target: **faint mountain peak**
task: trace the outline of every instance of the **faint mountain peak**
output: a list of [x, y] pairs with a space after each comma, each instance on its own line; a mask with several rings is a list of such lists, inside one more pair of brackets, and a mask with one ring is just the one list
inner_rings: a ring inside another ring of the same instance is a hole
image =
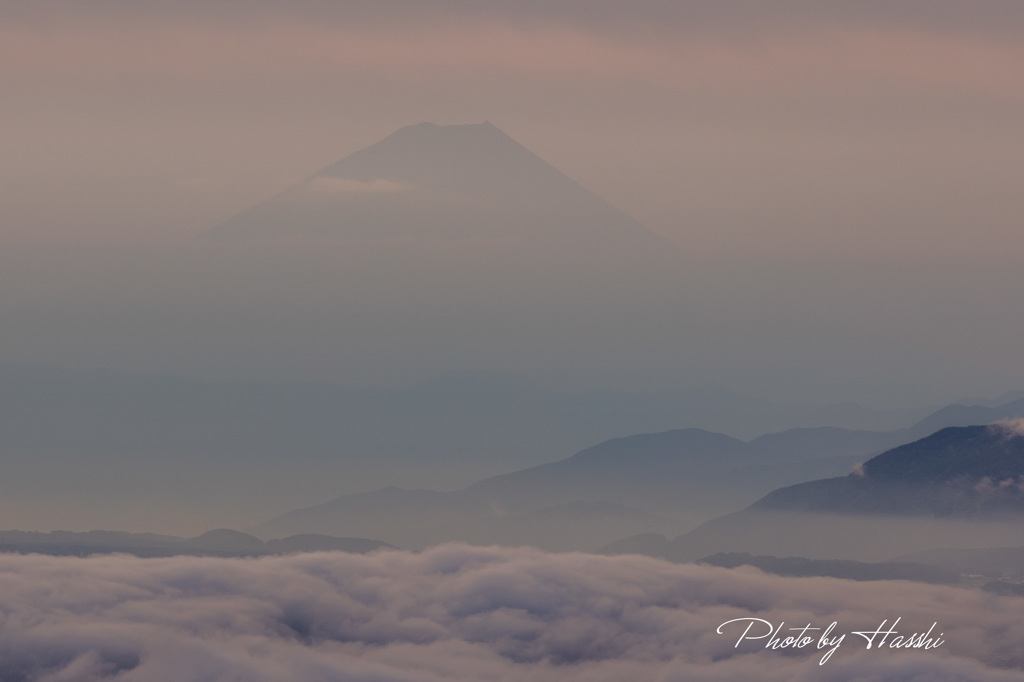
[[390, 136], [323, 169], [305, 182], [321, 178], [338, 178], [367, 183], [380, 179], [402, 184], [406, 187], [448, 192], [464, 198], [485, 198], [535, 202], [540, 198], [569, 194], [575, 199], [601, 200], [494, 126], [486, 122], [482, 124], [447, 125], [442, 126], [426, 123], [401, 128]]
[[954, 426], [965, 426], [981, 424], [987, 424], [1001, 420], [1019, 417], [1024, 417], [1024, 397], [1014, 397], [1016, 393], [1010, 393], [1005, 396], [1013, 399], [992, 407], [981, 405], [965, 405], [959, 404], [947, 406], [935, 412], [911, 427], [911, 432], [923, 434], [930, 434], [945, 427]]
[[358, 238], [403, 237], [559, 239], [579, 245], [596, 238], [614, 248], [658, 245], [663, 251], [669, 244], [561, 172], [489, 122], [448, 126], [424, 123], [401, 128], [389, 136], [326, 167], [279, 194], [225, 221], [206, 234], [215, 237], [244, 237], [294, 234]]
[[192, 549], [214, 551], [259, 551], [263, 549], [263, 541], [251, 535], [235, 530], [222, 528], [209, 531], [199, 536], [185, 541], [186, 546]]

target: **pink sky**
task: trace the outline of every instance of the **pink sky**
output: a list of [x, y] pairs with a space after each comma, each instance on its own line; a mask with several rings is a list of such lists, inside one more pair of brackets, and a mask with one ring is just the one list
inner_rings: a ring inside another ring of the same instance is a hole
[[[937, 344], [953, 354], [975, 347], [997, 367], [1012, 360], [1024, 322], [1013, 313], [1019, 280], [1016, 256], [1024, 246], [1024, 204], [1018, 182], [1024, 175], [1024, 10], [1010, 2], [901, 3], [845, 2], [700, 3], [470, 2], [298, 2], [132, 3], [112, 1], [87, 5], [67, 2], [9, 3], [0, 9], [0, 233], [5, 270], [39, 278], [49, 249], [98, 249], [183, 241], [406, 124], [490, 121], [555, 166], [678, 245], [716, 277], [749, 282], [760, 291], [775, 290], [794, 305], [913, 344]], [[11, 291], [33, 291], [33, 286], [9, 273], [2, 282]], [[992, 332], [974, 339], [978, 324]]]
[[[93, 12], [57, 2], [46, 12], [23, 9], [0, 24], [0, 85], [5, 91], [2, 176], [19, 188], [13, 209], [60, 229], [59, 203], [26, 197], [49, 183], [60, 183], [65, 197], [93, 185], [99, 202], [116, 215], [120, 183], [158, 172], [154, 193], [202, 192], [210, 210], [195, 219], [214, 222], [320, 166], [383, 137], [397, 127], [427, 119], [441, 123], [492, 120], [560, 168], [661, 232], [697, 247], [743, 249], [761, 229], [736, 195], [755, 198], [758, 218], [784, 224], [786, 248], [815, 235], [792, 221], [810, 223], [845, 210], [851, 191], [919, 215], [903, 221], [900, 248], [919, 249], [922, 225], [932, 219], [922, 201], [960, 187], [959, 202], [984, 203], [993, 234], [1013, 238], [1006, 226], [1021, 216], [1021, 207], [1000, 184], [1017, 170], [1023, 141], [1014, 116], [1024, 102], [1024, 43], [977, 21], [950, 29], [942, 16], [921, 12], [918, 22], [879, 12], [853, 11], [842, 3], [810, 13], [780, 2], [778, 16], [734, 20], [701, 7], [629, 13], [614, 4], [593, 16], [572, 2], [513, 10], [496, 3], [472, 10], [462, 3], [442, 3], [424, 15], [400, 4], [380, 11], [352, 2], [333, 12], [316, 2], [248, 10], [228, 2], [206, 10], [153, 3], [143, 11], [109, 2]], [[908, 186], [906, 207], [890, 194], [895, 169]], [[799, 197], [807, 183], [818, 184], [829, 179], [811, 205]], [[729, 217], [731, 237], [699, 225]], [[855, 245], [839, 241], [841, 249], [876, 250], [876, 235]], [[976, 187], [978, 164], [992, 168], [992, 181]], [[6, 221], [3, 236], [26, 235], [26, 230]]]

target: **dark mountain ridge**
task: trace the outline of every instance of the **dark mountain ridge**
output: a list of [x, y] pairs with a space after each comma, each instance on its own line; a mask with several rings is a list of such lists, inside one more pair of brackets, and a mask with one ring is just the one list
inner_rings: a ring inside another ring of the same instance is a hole
[[1024, 436], [1012, 426], [997, 424], [986, 426], [948, 427], [920, 440], [892, 449], [869, 460], [855, 472], [845, 477], [814, 481], [776, 490], [754, 504], [751, 509], [768, 509], [784, 511], [816, 511], [834, 513], [893, 514], [976, 517], [1024, 513]]
[[[832, 513], [870, 508], [879, 496], [888, 502], [878, 507], [885, 514], [902, 505], [903, 513], [920, 513], [937, 499], [933, 491], [910, 497], [889, 489], [892, 484], [863, 475], [865, 470], [888, 471], [891, 457], [915, 459], [917, 451], [941, 450], [950, 434], [962, 441], [968, 433], [966, 448], [1017, 447], [1006, 427], [970, 427], [948, 430], [889, 451], [920, 427], [916, 426], [891, 432], [853, 431], [835, 428], [793, 429], [745, 441], [700, 429], [683, 429], [611, 439], [562, 460], [488, 478], [451, 493], [391, 488], [355, 495], [344, 495], [324, 504], [296, 510], [254, 528], [253, 533], [263, 536], [302, 532], [373, 535], [403, 546], [416, 547], [447, 540], [536, 543], [550, 549], [596, 549], [608, 546], [611, 552], [644, 550], [662, 557], [672, 553], [667, 538], [656, 539], [665, 527], [682, 530], [745, 505], [771, 505], [773, 499], [783, 500], [773, 512], [808, 511], [832, 503]], [[542, 517], [558, 518], [570, 535], [560, 541], [535, 521]], [[787, 486], [791, 481], [855, 471], [846, 476]], [[1023, 401], [989, 410], [997, 414], [1024, 408]], [[646, 538], [640, 543], [627, 534], [612, 535], [625, 527]], [[805, 492], [796, 504], [784, 502], [792, 490]], [[586, 513], [568, 513], [574, 503], [585, 503]], [[1004, 477], [992, 485], [1007, 487]], [[595, 545], [581, 540], [585, 534]]]
[[1024, 542], [1024, 440], [1019, 421], [980, 426], [950, 427], [916, 441], [889, 450], [868, 460], [852, 474], [784, 487], [770, 493], [744, 510], [716, 518], [671, 541], [653, 534], [624, 538], [600, 550], [607, 553], [643, 553], [685, 562], [722, 551], [801, 556], [818, 559], [852, 559], [876, 561], [898, 555], [949, 546], [973, 547], [1014, 546]]

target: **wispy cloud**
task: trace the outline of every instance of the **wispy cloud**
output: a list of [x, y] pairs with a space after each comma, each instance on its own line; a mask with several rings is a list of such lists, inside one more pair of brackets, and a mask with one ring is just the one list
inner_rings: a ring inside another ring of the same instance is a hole
[[1010, 435], [1020, 436], [1024, 436], [1024, 418], [1016, 418], [1012, 419], [1006, 419], [998, 421], [993, 424], [994, 427], [999, 429]]
[[304, 189], [314, 195], [363, 194], [394, 193], [410, 190], [412, 186], [402, 183], [376, 178], [366, 181], [362, 181], [343, 178], [324, 176], [319, 176], [311, 179], [305, 184]]

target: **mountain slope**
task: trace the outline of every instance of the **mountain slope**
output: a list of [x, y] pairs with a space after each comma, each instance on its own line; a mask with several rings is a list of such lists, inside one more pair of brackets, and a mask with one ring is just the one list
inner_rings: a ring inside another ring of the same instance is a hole
[[311, 532], [378, 537], [404, 547], [416, 548], [448, 540], [488, 543], [534, 544], [549, 549], [595, 549], [629, 533], [677, 533], [709, 517], [750, 503], [773, 486], [818, 473], [828, 475], [847, 471], [880, 449], [880, 438], [895, 438], [874, 432], [854, 432], [837, 429], [799, 429], [748, 442], [694, 428], [612, 439], [560, 461], [482, 480], [457, 492], [439, 492], [393, 488], [355, 495], [344, 495], [328, 503], [294, 511], [269, 521], [251, 531], [261, 536]]
[[516, 513], [571, 500], [608, 501], [692, 521], [744, 506], [782, 481], [795, 481], [814, 476], [849, 472], [857, 463], [901, 441], [900, 434], [825, 428], [793, 429], [745, 442], [727, 436], [698, 429], [684, 429], [612, 439], [556, 462], [486, 479], [467, 487], [465, 491]]
[[869, 460], [853, 474], [789, 486], [770, 493], [746, 509], [715, 519], [668, 543], [655, 537], [622, 540], [604, 549], [609, 552], [636, 551], [687, 561], [718, 552], [737, 552], [829, 558], [877, 560], [911, 552], [951, 546], [976, 547], [1022, 544], [1024, 533], [1024, 438], [1017, 423], [997, 424], [986, 426], [950, 427], [915, 442], [891, 449]]
[[752, 508], [788, 511], [816, 511], [833, 513], [904, 514], [969, 517], [1024, 513], [1024, 436], [1013, 428], [997, 425], [988, 426], [949, 427], [925, 438], [890, 450], [866, 462], [860, 470], [845, 477], [810, 482], [777, 490], [756, 503]]

